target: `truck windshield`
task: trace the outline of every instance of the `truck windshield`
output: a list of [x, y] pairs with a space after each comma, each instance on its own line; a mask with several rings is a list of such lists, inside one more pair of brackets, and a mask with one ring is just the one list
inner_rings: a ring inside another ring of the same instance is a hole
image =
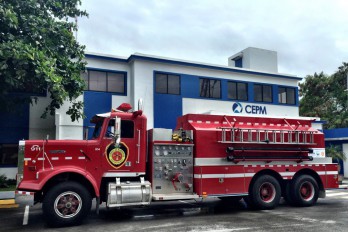
[[[134, 138], [134, 122], [130, 120], [121, 120], [121, 138]], [[92, 136], [90, 135], [93, 138], [91, 139], [95, 139], [99, 137], [100, 135], [104, 120], [106, 119], [102, 117], [94, 117], [90, 122], [95, 124]], [[111, 137], [113, 136], [115, 121], [114, 119], [111, 119], [108, 124], [108, 127], [105, 133], [107, 133], [103, 136], [107, 137]]]
[[88, 137], [94, 139], [99, 137], [102, 127], [103, 123], [105, 119], [106, 118], [102, 117], [95, 116], [91, 119], [90, 123], [94, 124], [95, 125], [91, 127], [94, 127], [93, 133], [91, 135], [90, 132]]

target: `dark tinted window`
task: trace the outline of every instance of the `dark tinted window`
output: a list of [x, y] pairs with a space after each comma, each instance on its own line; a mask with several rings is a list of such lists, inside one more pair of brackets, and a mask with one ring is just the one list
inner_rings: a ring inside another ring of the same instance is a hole
[[256, 84], [254, 86], [254, 100], [258, 102], [271, 102], [273, 101], [272, 86], [268, 85], [264, 85]]
[[155, 85], [156, 93], [171, 94], [180, 94], [180, 76], [176, 75], [172, 75], [164, 74], [157, 73], [155, 76]]
[[121, 73], [107, 73], [107, 81], [108, 79], [107, 86], [108, 92], [125, 93], [125, 75]]
[[16, 144], [0, 144], [0, 166], [12, 166], [17, 165], [18, 155], [18, 145]]
[[228, 82], [228, 97], [229, 99], [238, 100], [242, 100], [247, 101], [248, 99], [248, 84], [246, 83], [232, 82]]
[[278, 102], [284, 104], [290, 104], [294, 105], [296, 103], [295, 96], [295, 88], [278, 87]]
[[106, 91], [106, 72], [93, 71], [89, 71], [89, 90], [100, 91]]
[[202, 78], [201, 80], [200, 78], [200, 95], [201, 97], [214, 98], [221, 98], [221, 81], [219, 80]]
[[81, 74], [86, 83], [86, 87], [85, 90], [99, 91], [104, 92], [110, 92], [123, 94], [126, 93], [126, 74], [124, 73], [99, 71], [89, 70], [85, 73]]

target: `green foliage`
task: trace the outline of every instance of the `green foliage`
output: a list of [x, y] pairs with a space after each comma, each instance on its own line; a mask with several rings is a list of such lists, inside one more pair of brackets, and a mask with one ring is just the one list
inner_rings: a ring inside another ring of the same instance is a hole
[[348, 127], [348, 110], [347, 103], [348, 105], [347, 86], [347, 81], [348, 63], [343, 63], [333, 75], [329, 76], [322, 73], [307, 76], [304, 83], [299, 83], [300, 91], [300, 97], [302, 97], [300, 101], [300, 116], [318, 117], [329, 122], [324, 126], [329, 129], [336, 128]]
[[16, 180], [12, 179], [8, 179], [4, 174], [1, 174], [0, 177], [0, 188], [5, 188], [5, 189], [9, 188], [9, 186], [17, 185], [16, 184]]
[[6, 183], [7, 179], [7, 177], [3, 174], [1, 174], [0, 177], [0, 185], [2, 185]]
[[337, 161], [340, 160], [346, 161], [346, 154], [344, 153], [340, 147], [341, 146], [334, 145], [330, 145], [330, 146], [325, 148], [326, 156], [328, 157], [332, 157], [332, 159]]
[[83, 117], [81, 102], [75, 103], [74, 101], [82, 92], [84, 88], [84, 82], [81, 78], [80, 73], [85, 70], [84, 51], [85, 47], [78, 44], [72, 33], [78, 29], [73, 19], [79, 16], [87, 16], [87, 13], [78, 9], [77, 6], [81, 4], [80, 0], [1, 0], [0, 5], [0, 100], [1, 110], [5, 110], [14, 109], [13, 105], [20, 102], [29, 103], [36, 103], [37, 99], [37, 93], [47, 92], [51, 100], [43, 113], [42, 117], [45, 117], [49, 112], [52, 116], [57, 108], [58, 108], [67, 100], [74, 103], [67, 112], [73, 120]]

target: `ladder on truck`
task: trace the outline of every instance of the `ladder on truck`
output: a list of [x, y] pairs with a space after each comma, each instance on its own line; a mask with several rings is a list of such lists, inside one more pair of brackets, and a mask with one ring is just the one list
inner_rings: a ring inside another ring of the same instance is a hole
[[[252, 161], [263, 161], [267, 162], [278, 161], [284, 161], [284, 160], [300, 162], [313, 160], [313, 158], [307, 154], [314, 152], [311, 148], [307, 148], [308, 145], [317, 145], [314, 141], [314, 131], [302, 130], [292, 127], [285, 119], [285, 122], [289, 125], [290, 129], [278, 128], [274, 129], [266, 128], [242, 128], [236, 127], [228, 122], [229, 127], [217, 127], [221, 132], [221, 140], [217, 139], [219, 143], [228, 144], [237, 144], [226, 148], [227, 156], [227, 160], [236, 163], [247, 160]], [[290, 146], [277, 146], [267, 147], [263, 146], [258, 147], [252, 146], [244, 146], [247, 144], [251, 144], [288, 145]], [[300, 147], [295, 147], [290, 145], [304, 145]]]
[[302, 145], [315, 145], [314, 140], [314, 131], [295, 130], [273, 129], [250, 129], [246, 128], [224, 127], [218, 127], [221, 131], [221, 140], [217, 141], [220, 143], [239, 143], [268, 144], [287, 144], [291, 145], [295, 144]]

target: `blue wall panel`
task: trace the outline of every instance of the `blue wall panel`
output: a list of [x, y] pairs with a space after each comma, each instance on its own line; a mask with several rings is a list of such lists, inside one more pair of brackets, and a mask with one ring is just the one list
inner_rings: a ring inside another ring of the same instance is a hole
[[[84, 94], [84, 113], [86, 117], [84, 120], [84, 126], [90, 126], [94, 124], [90, 124], [90, 119], [96, 114], [110, 112], [112, 107], [112, 93], [103, 92], [85, 91]], [[90, 138], [94, 130], [90, 129], [89, 128], [89, 136]]]
[[200, 81], [198, 76], [188, 75], [181, 75], [181, 93], [183, 97], [190, 98], [198, 98], [200, 95], [199, 81]]
[[154, 97], [154, 127], [157, 128], [163, 128], [174, 129], [176, 126], [176, 121], [177, 117], [182, 115], [182, 99], [181, 95], [161, 94], [156, 94], [155, 92]]
[[[177, 73], [159, 72], [162, 73], [169, 74], [180, 75], [181, 79], [181, 86], [180, 95], [164, 94], [157, 94], [155, 91], [155, 78], [156, 70], [154, 73], [154, 117], [154, 128], [175, 128], [176, 124], [176, 118], [182, 115], [182, 99], [185, 98], [201, 99], [212, 100], [229, 101], [233, 102], [234, 100], [228, 99], [228, 90], [227, 88], [229, 80], [213, 77], [197, 76]], [[208, 98], [200, 97], [200, 78], [217, 79], [221, 81], [221, 98]], [[269, 84], [272, 88], [273, 95], [271, 103], [261, 102], [254, 102], [254, 82], [240, 81], [248, 84], [248, 101], [239, 101], [242, 102], [246, 102], [262, 104], [275, 105], [279, 105], [278, 100], [278, 86], [273, 84]], [[298, 88], [295, 88], [295, 95], [297, 99], [298, 97]], [[298, 107], [298, 98], [295, 105], [283, 105]]]
[[15, 112], [1, 112], [0, 115], [0, 143], [5, 144], [18, 144], [18, 141], [22, 139], [29, 139], [29, 104], [25, 104], [21, 106], [18, 106], [17, 104], [16, 108], [19, 109]]

